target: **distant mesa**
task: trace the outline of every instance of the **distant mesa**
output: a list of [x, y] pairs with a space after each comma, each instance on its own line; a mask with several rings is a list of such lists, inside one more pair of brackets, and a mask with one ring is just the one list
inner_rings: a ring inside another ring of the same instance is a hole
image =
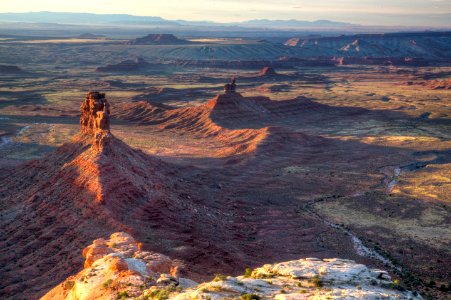
[[26, 72], [22, 70], [22, 69], [17, 66], [13, 65], [0, 65], [0, 75], [3, 74], [21, 74]]
[[278, 74], [272, 67], [266, 66], [261, 69], [258, 74], [259, 77], [266, 77], [277, 76]]
[[103, 38], [106, 36], [102, 35], [98, 35], [90, 33], [85, 33], [78, 35], [78, 38], [87, 39], [94, 39]]
[[128, 41], [126, 44], [129, 45], [175, 45], [192, 44], [193, 42], [175, 37], [173, 34], [149, 34], [147, 36]]
[[138, 57], [134, 59], [122, 61], [117, 64], [110, 64], [106, 66], [100, 67], [99, 67], [95, 70], [98, 72], [134, 72], [143, 71], [149, 68], [152, 64], [148, 63], [145, 59]]
[[302, 41], [302, 39], [300, 38], [291, 38], [285, 42], [284, 45], [287, 46], [295, 47], [299, 45]]
[[369, 58], [362, 63], [379, 64], [385, 62], [378, 60], [372, 60], [376, 58], [388, 60], [389, 59], [394, 60], [393, 64], [409, 65], [416, 66], [423, 63], [419, 58], [439, 61], [449, 61], [449, 50], [451, 46], [451, 32], [401, 32], [399, 33], [373, 34], [360, 34], [320, 37], [316, 36], [302, 37], [294, 37], [287, 40], [284, 45], [288, 47], [301, 48], [304, 56], [315, 57], [334, 57], [341, 56], [351, 58]]

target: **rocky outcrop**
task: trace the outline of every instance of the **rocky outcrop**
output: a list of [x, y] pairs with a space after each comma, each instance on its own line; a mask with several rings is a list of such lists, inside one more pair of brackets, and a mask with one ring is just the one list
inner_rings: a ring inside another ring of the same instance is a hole
[[129, 234], [119, 232], [111, 235], [109, 240], [97, 239], [82, 251], [85, 259], [84, 269], [74, 276], [70, 277], [43, 296], [41, 300], [74, 299], [80, 300], [87, 299], [117, 299], [122, 295], [127, 297], [136, 297], [141, 295], [145, 289], [156, 286], [165, 286], [176, 283], [185, 287], [196, 285], [193, 281], [177, 277], [183, 272], [183, 265], [179, 262], [161, 254], [141, 250], [141, 244], [136, 242]]
[[110, 113], [109, 104], [105, 97], [105, 93], [95, 92], [89, 92], [80, 107], [81, 115], [80, 119], [81, 131], [83, 133], [89, 134], [93, 134], [100, 130], [109, 131], [110, 129], [110, 118], [109, 120]]
[[128, 41], [126, 44], [129, 45], [174, 45], [191, 44], [192, 42], [186, 40], [180, 39], [171, 34], [149, 34], [147, 36]]
[[226, 94], [229, 93], [235, 93], [236, 91], [236, 78], [232, 78], [231, 83], [225, 84], [224, 87], [224, 91]]
[[272, 67], [266, 66], [259, 71], [258, 76], [261, 77], [267, 77], [276, 76], [278, 75], [275, 70]]
[[68, 278], [43, 296], [40, 300], [139, 299], [176, 299], [180, 300], [203, 299], [327, 299], [335, 298], [348, 299], [421, 299], [417, 294], [402, 289], [397, 282], [392, 281], [390, 275], [383, 270], [371, 269], [354, 261], [334, 258], [321, 260], [313, 258], [309, 258], [273, 264], [268, 264], [254, 270], [247, 269], [243, 276], [233, 277], [218, 274], [212, 281], [199, 284], [189, 279], [182, 277], [184, 266], [179, 262], [161, 254], [140, 250], [140, 245], [128, 234], [121, 232], [112, 234], [109, 240], [97, 239], [82, 251], [85, 262], [84, 270]]
[[245, 275], [236, 277], [218, 276], [211, 282], [203, 283], [194, 288], [189, 289], [179, 294], [171, 294], [171, 299], [183, 300], [196, 299], [277, 299], [281, 300], [298, 299], [422, 299], [415, 293], [398, 290], [397, 284], [393, 282], [387, 272], [380, 270], [370, 269], [363, 265], [355, 263], [354, 261], [334, 258], [321, 260], [313, 258], [302, 259], [263, 266], [252, 271], [248, 270]]
[[82, 134], [93, 135], [94, 137], [93, 147], [98, 150], [101, 151], [111, 138], [110, 127], [110, 106], [106, 98], [104, 93], [96, 92], [88, 92], [85, 101], [81, 105], [80, 109], [81, 113], [80, 120], [80, 130]]

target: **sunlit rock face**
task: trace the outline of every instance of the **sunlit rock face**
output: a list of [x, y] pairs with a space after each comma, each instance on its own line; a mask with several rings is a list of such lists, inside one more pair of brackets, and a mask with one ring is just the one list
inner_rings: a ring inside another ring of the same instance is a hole
[[187, 279], [178, 278], [179, 274], [183, 273], [183, 264], [162, 254], [140, 250], [141, 244], [136, 242], [129, 234], [119, 232], [111, 235], [109, 240], [97, 239], [82, 251], [85, 259], [84, 269], [74, 276], [68, 278], [40, 299], [46, 300], [69, 299], [73, 300], [104, 299], [118, 299], [118, 295], [129, 295], [126, 297], [137, 297], [142, 295], [143, 291], [155, 286], [165, 286], [177, 283], [177, 286], [193, 286], [197, 284]]
[[218, 274], [212, 281], [199, 284], [189, 279], [181, 277], [184, 267], [181, 263], [161, 254], [141, 250], [141, 244], [136, 242], [129, 234], [119, 232], [111, 235], [110, 239], [97, 239], [82, 251], [85, 261], [84, 269], [76, 275], [70, 277], [47, 293], [41, 300], [56, 300], [65, 299], [69, 300], [108, 299], [176, 299], [181, 300], [204, 299], [216, 300], [223, 299], [422, 299], [417, 294], [407, 291], [401, 291], [391, 279], [386, 271], [368, 268], [351, 260], [337, 259], [327, 259], [321, 260], [313, 258], [302, 259], [274, 264], [268, 264], [254, 270], [246, 270], [245, 275], [236, 277], [226, 276]]
[[104, 93], [96, 92], [89, 92], [86, 97], [85, 101], [81, 105], [80, 109], [81, 113], [80, 122], [81, 128], [81, 132], [84, 133], [92, 134], [99, 130], [104, 130], [109, 131], [110, 127], [110, 107]]
[[259, 71], [258, 76], [263, 77], [267, 77], [274, 76], [278, 75], [275, 70], [271, 67], [265, 66], [267, 67], [264, 67]]
[[110, 106], [106, 98], [104, 93], [97, 92], [89, 92], [80, 107], [81, 115], [80, 119], [81, 133], [86, 134], [93, 135], [94, 139], [93, 148], [99, 151], [103, 151], [111, 138], [110, 129]]

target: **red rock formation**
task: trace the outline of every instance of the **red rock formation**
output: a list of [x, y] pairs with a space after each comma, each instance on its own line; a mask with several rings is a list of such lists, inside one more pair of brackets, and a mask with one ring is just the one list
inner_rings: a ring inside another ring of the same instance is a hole
[[86, 100], [82, 104], [80, 108], [81, 113], [80, 122], [81, 128], [80, 130], [82, 134], [93, 135], [94, 137], [93, 147], [97, 150], [101, 152], [106, 144], [108, 144], [111, 138], [110, 129], [110, 113], [109, 104], [105, 97], [105, 93], [93, 92], [89, 92], [86, 97]]
[[224, 92], [227, 93], [235, 93], [236, 91], [236, 78], [232, 78], [232, 79], [231, 83], [225, 84], [224, 88]]
[[271, 67], [265, 66], [267, 67], [262, 68], [258, 74], [258, 76], [263, 77], [277, 76], [278, 75], [275, 70]]
[[101, 238], [96, 240], [82, 251], [85, 259], [84, 269], [77, 274], [68, 278], [44, 295], [40, 300], [89, 299], [117, 299], [118, 292], [126, 293], [130, 296], [138, 297], [144, 288], [149, 288], [156, 285], [160, 288], [167, 286], [166, 281], [170, 283], [195, 285], [196, 283], [188, 279], [182, 278], [176, 278], [172, 271], [178, 269], [183, 269], [184, 265], [179, 261], [171, 259], [167, 256], [158, 253], [139, 250], [138, 244], [128, 233], [118, 232], [111, 235], [109, 240]]
[[81, 115], [80, 119], [81, 131], [82, 133], [91, 134], [95, 134], [99, 130], [104, 130], [109, 131], [110, 127], [110, 123], [109, 116], [110, 115], [109, 104], [105, 97], [105, 93], [93, 92], [89, 92], [86, 97], [86, 100], [82, 103], [80, 107]]

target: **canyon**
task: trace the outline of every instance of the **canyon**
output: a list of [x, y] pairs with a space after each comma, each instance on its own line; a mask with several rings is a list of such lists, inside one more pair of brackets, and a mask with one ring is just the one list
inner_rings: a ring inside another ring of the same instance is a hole
[[[170, 37], [152, 33], [141, 43], [142, 34], [112, 35], [94, 32], [83, 40], [71, 37], [7, 37], [0, 41], [0, 116], [0, 295], [1, 299], [159, 299], [241, 299], [313, 299], [342, 298], [445, 299], [449, 298], [450, 232], [450, 97], [449, 32], [432, 32], [311, 37], [302, 36], [284, 45], [285, 37], [221, 38], [175, 33]], [[175, 37], [181, 44], [169, 44]]]

